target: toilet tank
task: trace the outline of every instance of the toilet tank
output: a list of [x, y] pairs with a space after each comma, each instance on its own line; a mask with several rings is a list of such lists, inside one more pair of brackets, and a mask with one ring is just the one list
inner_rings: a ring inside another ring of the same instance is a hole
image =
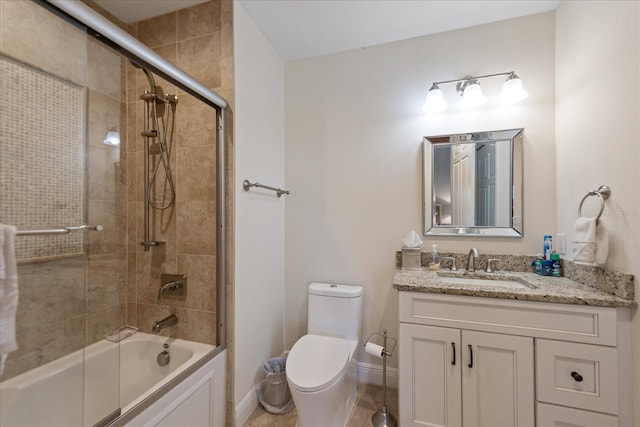
[[308, 290], [308, 334], [317, 335], [333, 336], [356, 341], [360, 339], [362, 318], [362, 286], [321, 283], [310, 283]]

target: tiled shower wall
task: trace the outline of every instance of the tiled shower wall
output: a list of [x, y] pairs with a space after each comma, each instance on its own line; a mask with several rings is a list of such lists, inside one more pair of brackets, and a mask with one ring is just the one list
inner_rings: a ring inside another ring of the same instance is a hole
[[[139, 135], [143, 128], [143, 102], [138, 98], [149, 86], [143, 71], [127, 65], [127, 163], [128, 177], [127, 216], [127, 322], [148, 333], [154, 322], [174, 313], [179, 319], [178, 325], [164, 330], [162, 334], [207, 343], [214, 344], [216, 339], [216, 202], [216, 127], [215, 110], [156, 76], [156, 84], [162, 86], [164, 92], [178, 95], [175, 132], [170, 149], [170, 164], [175, 182], [177, 195], [175, 206], [162, 212], [156, 211], [151, 215], [152, 239], [165, 242], [164, 246], [154, 247], [147, 253], [140, 244], [143, 240], [144, 185], [143, 162], [144, 139]], [[205, 85], [228, 99], [233, 95], [233, 65], [231, 2], [215, 0], [130, 25], [128, 31], [142, 42]], [[157, 301], [161, 273], [188, 275], [188, 290], [186, 300], [166, 298]], [[156, 194], [161, 194], [165, 183], [160, 179], [155, 186]], [[156, 197], [156, 201], [162, 206], [168, 198]]]
[[[6, 79], [17, 84], [6, 85], [3, 95], [0, 99], [0, 157], [5, 165], [20, 165], [20, 167], [4, 167], [0, 169], [0, 219], [22, 230], [79, 225], [84, 222], [84, 138], [85, 100], [83, 88], [0, 55], [0, 74]], [[71, 233], [64, 235], [21, 238], [15, 242], [16, 258], [22, 260], [82, 253], [83, 234], [79, 233]]]
[[[16, 333], [19, 349], [9, 355], [4, 371], [3, 380], [51, 361], [94, 342], [120, 325], [124, 306], [125, 264], [126, 172], [121, 166], [120, 148], [102, 145], [107, 130], [122, 128], [125, 106], [123, 102], [124, 76], [120, 57], [88, 38], [84, 33], [31, 1], [4, 1], [0, 2], [0, 53], [25, 64], [29, 68], [41, 70], [51, 79], [65, 82], [58, 86], [67, 88], [63, 97], [76, 96], [78, 90], [83, 93], [79, 112], [64, 112], [57, 119], [61, 127], [80, 126], [74, 135], [39, 135], [52, 129], [33, 129], [47, 126], [36, 109], [38, 104], [27, 107], [32, 110], [13, 118], [14, 129], [26, 132], [25, 137], [38, 137], [32, 143], [45, 145], [56, 150], [45, 152], [45, 147], [12, 163], [3, 163], [3, 172], [14, 173], [26, 170], [29, 180], [40, 175], [38, 168], [51, 168], [54, 179], [41, 177], [48, 182], [44, 186], [60, 204], [49, 207], [30, 227], [55, 227], [63, 225], [103, 224], [104, 232], [72, 235], [84, 245], [71, 256], [45, 251], [46, 245], [33, 245], [31, 254], [21, 255], [31, 258], [37, 254], [39, 259], [19, 262], [18, 270], [20, 297], [18, 308]], [[11, 209], [22, 206], [15, 214], [19, 217], [31, 215], [39, 196], [31, 185], [28, 190], [15, 194], [22, 197], [18, 202], [11, 201]], [[53, 95], [35, 92], [25, 96], [40, 99], [47, 114], [56, 114]], [[64, 187], [56, 184], [55, 175], [74, 164], [81, 167]], [[23, 80], [9, 79], [4, 71], [1, 76], [3, 86], [17, 87], [20, 92], [36, 89]], [[51, 211], [74, 205], [59, 223]], [[12, 223], [13, 219], [5, 215], [4, 199], [0, 222]], [[83, 198], [76, 211], [78, 188]], [[69, 246], [62, 240], [55, 240], [60, 247]], [[17, 237], [19, 241], [33, 238]]]

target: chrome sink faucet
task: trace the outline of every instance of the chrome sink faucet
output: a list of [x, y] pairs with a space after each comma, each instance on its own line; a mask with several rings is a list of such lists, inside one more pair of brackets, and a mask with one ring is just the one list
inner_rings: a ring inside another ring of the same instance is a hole
[[153, 324], [152, 328], [152, 332], [155, 334], [160, 333], [160, 331], [168, 327], [176, 325], [178, 322], [178, 318], [174, 315], [173, 314], [159, 321], [157, 321]]
[[479, 255], [478, 250], [475, 248], [471, 248], [469, 252], [468, 258], [467, 271], [470, 272], [475, 272], [475, 268], [474, 264], [475, 260]]

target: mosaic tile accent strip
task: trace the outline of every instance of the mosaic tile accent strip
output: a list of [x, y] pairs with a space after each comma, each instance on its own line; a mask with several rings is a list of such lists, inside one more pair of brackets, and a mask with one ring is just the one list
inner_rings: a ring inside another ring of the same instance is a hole
[[[81, 225], [85, 219], [84, 192], [85, 150], [84, 145], [85, 100], [84, 89], [0, 55], [0, 72], [3, 90], [0, 99], [0, 157], [2, 164], [0, 171], [0, 222], [14, 225], [19, 229], [34, 229]], [[21, 237], [16, 240], [16, 255], [18, 260], [82, 253], [84, 233], [71, 233], [66, 235]]]

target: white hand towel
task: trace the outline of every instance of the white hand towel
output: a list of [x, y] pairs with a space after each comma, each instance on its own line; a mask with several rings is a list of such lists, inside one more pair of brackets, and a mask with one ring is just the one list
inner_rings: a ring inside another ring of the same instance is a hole
[[607, 263], [609, 244], [609, 240], [608, 233], [601, 221], [597, 226], [596, 230], [595, 241], [595, 257], [594, 261], [596, 265], [601, 266], [605, 266]]
[[15, 256], [14, 243], [17, 230], [14, 226], [0, 224], [0, 234], [2, 234], [2, 239], [1, 262], [4, 267], [4, 277], [0, 279], [0, 375], [3, 373], [5, 357], [11, 352], [17, 350], [18, 346], [15, 337], [15, 324], [18, 301], [17, 265]]
[[574, 261], [579, 262], [592, 263], [595, 261], [596, 247], [596, 219], [592, 218], [578, 217], [574, 226], [573, 243], [573, 253]]

